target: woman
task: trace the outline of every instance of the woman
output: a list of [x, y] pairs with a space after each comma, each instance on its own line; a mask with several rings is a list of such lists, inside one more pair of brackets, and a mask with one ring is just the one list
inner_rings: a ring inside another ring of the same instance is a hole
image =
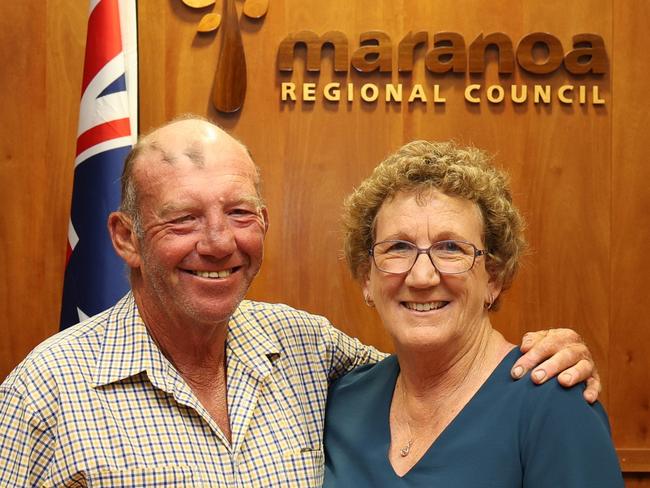
[[345, 211], [345, 253], [354, 277], [361, 281], [367, 305], [375, 307], [394, 342], [396, 354], [373, 366], [359, 368], [333, 384], [328, 401], [325, 437], [326, 461], [325, 487], [389, 487], [393, 486], [480, 487], [623, 487], [623, 482], [609, 433], [609, 423], [602, 406], [584, 403], [579, 388], [565, 390], [554, 381], [536, 387], [529, 381], [511, 381], [509, 370], [521, 353], [491, 326], [489, 313], [498, 307], [501, 293], [511, 285], [525, 244], [522, 219], [512, 202], [505, 174], [490, 166], [486, 154], [474, 148], [463, 149], [454, 144], [418, 141], [407, 144], [379, 165], [368, 179], [347, 199]]

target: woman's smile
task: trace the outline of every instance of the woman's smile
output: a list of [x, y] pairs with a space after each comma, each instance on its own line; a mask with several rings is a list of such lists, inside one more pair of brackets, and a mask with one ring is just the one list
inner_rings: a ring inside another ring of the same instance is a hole
[[417, 302], [403, 301], [405, 302], [401, 302], [402, 306], [412, 311], [421, 312], [427, 312], [439, 310], [446, 306], [450, 302], [446, 301]]

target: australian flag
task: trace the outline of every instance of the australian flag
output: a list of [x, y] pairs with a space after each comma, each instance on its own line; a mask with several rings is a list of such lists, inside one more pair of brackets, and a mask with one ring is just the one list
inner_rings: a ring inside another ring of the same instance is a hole
[[127, 272], [123, 263], [113, 250], [107, 228], [107, 216], [118, 208], [120, 196], [120, 176], [124, 160], [135, 140], [137, 133], [137, 19], [135, 0], [90, 0], [88, 26], [78, 130], [71, 211], [68, 234], [68, 245], [60, 328], [68, 327], [113, 305], [128, 289]]

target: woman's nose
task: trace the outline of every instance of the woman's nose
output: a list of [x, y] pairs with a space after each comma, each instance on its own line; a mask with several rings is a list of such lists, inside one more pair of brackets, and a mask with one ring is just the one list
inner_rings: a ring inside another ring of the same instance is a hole
[[440, 282], [440, 274], [433, 264], [431, 259], [428, 254], [423, 253], [418, 255], [413, 266], [406, 277], [405, 282], [408, 286], [419, 288], [434, 286]]

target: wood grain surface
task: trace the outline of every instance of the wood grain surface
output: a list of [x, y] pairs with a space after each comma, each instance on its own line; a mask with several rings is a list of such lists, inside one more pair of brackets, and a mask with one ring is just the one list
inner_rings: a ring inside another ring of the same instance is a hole
[[[650, 245], [650, 167], [647, 163], [646, 150], [650, 124], [648, 107], [647, 84], [642, 80], [650, 74], [650, 60], [647, 55], [638, 57], [633, 54], [646, 51], [650, 35], [635, 27], [639, 18], [649, 18], [650, 6], [642, 0], [634, 0], [621, 9], [614, 9], [614, 76], [613, 93], [616, 103], [612, 116], [611, 193], [611, 209], [612, 237], [610, 243], [610, 294], [612, 298], [609, 313], [608, 359], [611, 372], [608, 384], [610, 401], [608, 407], [617, 446], [636, 449], [628, 451], [632, 469], [650, 474], [650, 370], [650, 332], [648, 314], [648, 287], [644, 281], [650, 270], [650, 264], [647, 255]], [[650, 486], [649, 477], [645, 482]]]
[[0, 132], [0, 197], [3, 209], [0, 218], [0, 314], [3, 324], [3, 332], [0, 341], [0, 377], [4, 378], [15, 365], [37, 344], [57, 331], [64, 269], [78, 108], [73, 108], [79, 103], [85, 34], [86, 7], [67, 2], [52, 0], [38, 3], [22, 2], [3, 4], [0, 9], [0, 59], [3, 67], [0, 71], [0, 104], [2, 108], [2, 120]]

